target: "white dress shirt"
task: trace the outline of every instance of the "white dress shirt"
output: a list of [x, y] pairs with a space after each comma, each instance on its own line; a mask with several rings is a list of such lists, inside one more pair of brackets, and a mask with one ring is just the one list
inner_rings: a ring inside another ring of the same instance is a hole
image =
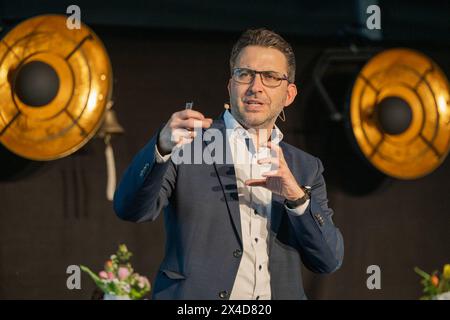
[[[270, 149], [263, 146], [255, 148], [248, 132], [234, 118], [228, 110], [224, 114], [224, 118], [227, 135], [227, 142], [230, 147], [235, 170], [241, 221], [241, 230], [243, 245], [243, 252], [231, 294], [229, 299], [253, 300], [257, 299], [266, 300], [271, 299], [268, 244], [269, 238], [272, 192], [264, 187], [250, 187], [245, 185], [245, 180], [262, 178], [261, 174], [274, 168], [270, 165], [260, 165], [256, 161], [270, 156]], [[284, 136], [276, 125], [271, 133], [271, 143], [278, 144]], [[300, 215], [304, 213], [309, 203], [309, 199], [306, 203], [294, 209], [285, 208], [289, 214]], [[156, 147], [156, 161], [160, 163], [168, 160], [171, 154], [161, 156]]]
[[[234, 118], [230, 112], [226, 111], [224, 115], [224, 119], [227, 132], [227, 140], [230, 146], [235, 169], [241, 221], [241, 229], [243, 244], [243, 253], [238, 271], [231, 294], [229, 299], [257, 299], [266, 300], [271, 299], [268, 242], [269, 238], [272, 192], [264, 187], [250, 187], [245, 185], [245, 180], [263, 178], [262, 173], [275, 169], [272, 165], [259, 165], [257, 161], [271, 156], [270, 149], [263, 145], [258, 148], [255, 147], [248, 133]], [[284, 136], [276, 125], [271, 134], [271, 143], [278, 144]], [[287, 209], [293, 214], [303, 214], [309, 202], [307, 202], [294, 210]]]

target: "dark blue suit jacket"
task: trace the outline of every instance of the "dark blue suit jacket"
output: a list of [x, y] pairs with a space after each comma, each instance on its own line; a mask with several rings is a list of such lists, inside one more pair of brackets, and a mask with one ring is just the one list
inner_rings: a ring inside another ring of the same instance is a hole
[[[152, 291], [154, 299], [227, 299], [233, 287], [243, 250], [239, 206], [235, 173], [233, 164], [174, 164], [171, 160], [159, 165], [155, 160], [155, 147], [158, 137], [157, 133], [135, 157], [123, 176], [114, 196], [114, 208], [118, 216], [125, 220], [139, 222], [155, 220], [163, 209], [166, 232], [165, 255], [156, 278]], [[269, 269], [271, 277], [272, 299], [306, 299], [302, 283], [301, 268], [302, 263], [311, 271], [319, 273], [330, 273], [339, 268], [343, 259], [343, 237], [332, 221], [333, 212], [328, 206], [325, 182], [322, 175], [323, 167], [320, 160], [282, 141], [280, 145], [290, 169], [299, 183], [312, 187], [312, 197], [306, 212], [300, 216], [294, 216], [287, 213], [283, 203], [284, 199], [276, 194], [272, 196], [271, 229], [269, 239]], [[215, 121], [211, 127], [222, 131], [226, 140], [224, 121], [220, 119]]]

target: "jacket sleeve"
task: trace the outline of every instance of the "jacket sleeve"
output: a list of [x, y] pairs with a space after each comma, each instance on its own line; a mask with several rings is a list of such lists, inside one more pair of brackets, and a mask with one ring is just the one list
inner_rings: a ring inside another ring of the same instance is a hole
[[175, 166], [171, 160], [161, 163], [156, 162], [155, 150], [159, 134], [159, 131], [134, 158], [132, 162], [126, 170], [114, 194], [114, 209], [119, 218], [124, 220], [136, 222], [152, 221], [156, 219], [161, 211], [168, 203], [170, 197], [175, 186], [176, 178], [176, 170]]
[[320, 273], [330, 273], [336, 271], [341, 265], [343, 261], [344, 251], [344, 244], [342, 234], [332, 221], [333, 210], [328, 207], [328, 202], [325, 182], [322, 174], [324, 169], [320, 160], [316, 158], [317, 162], [317, 169], [311, 191], [311, 200], [304, 214], [299, 216], [289, 215], [289, 218], [294, 227], [294, 231], [299, 244], [302, 260], [306, 267], [313, 272]]

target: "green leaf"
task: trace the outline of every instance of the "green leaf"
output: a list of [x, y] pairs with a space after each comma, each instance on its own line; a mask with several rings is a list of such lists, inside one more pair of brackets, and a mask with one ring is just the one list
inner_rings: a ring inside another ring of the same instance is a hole
[[428, 280], [428, 278], [429, 280], [431, 276], [422, 270], [417, 267], [415, 267], [414, 270], [415, 272], [424, 278]]
[[80, 265], [81, 270], [87, 273], [92, 279], [97, 286], [105, 293], [107, 293], [107, 287], [103, 281], [101, 280], [99, 276], [98, 276], [87, 267], [83, 265]]

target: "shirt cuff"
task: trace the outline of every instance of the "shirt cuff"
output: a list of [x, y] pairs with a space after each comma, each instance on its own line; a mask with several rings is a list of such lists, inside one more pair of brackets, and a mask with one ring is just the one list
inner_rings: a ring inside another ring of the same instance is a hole
[[291, 214], [295, 216], [299, 216], [304, 214], [310, 202], [310, 199], [308, 199], [305, 203], [297, 207], [298, 208], [291, 209], [286, 206], [285, 207], [285, 208], [289, 214]]
[[168, 161], [171, 156], [171, 153], [168, 154], [164, 156], [161, 155], [158, 149], [156, 143], [155, 146], [155, 150], [156, 162], [159, 163], [164, 163]]

